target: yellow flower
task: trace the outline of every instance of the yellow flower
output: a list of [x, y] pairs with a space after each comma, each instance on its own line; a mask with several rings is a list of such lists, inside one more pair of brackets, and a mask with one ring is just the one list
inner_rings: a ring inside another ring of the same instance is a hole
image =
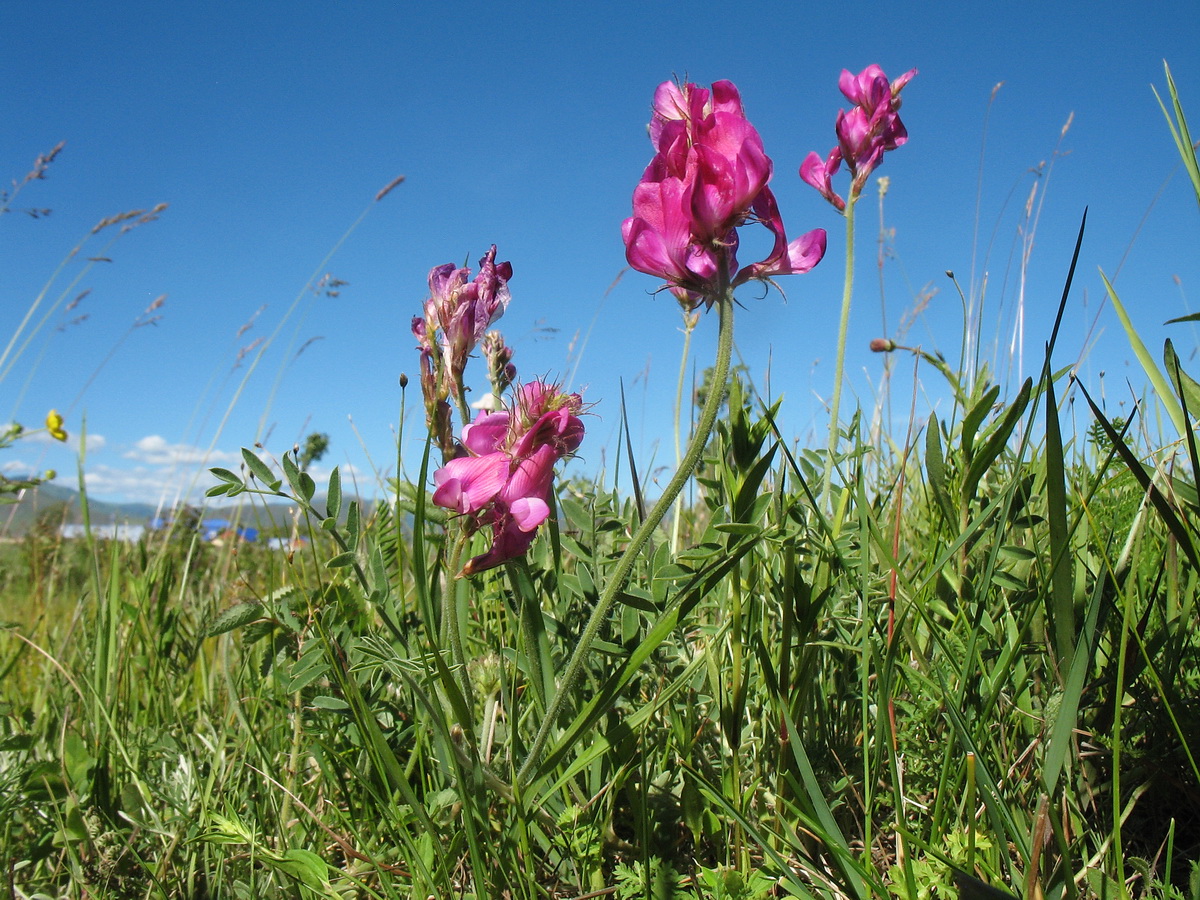
[[68, 435], [63, 427], [64, 421], [62, 417], [56, 409], [52, 409], [47, 415], [45, 422], [46, 428], [51, 437], [61, 442], [66, 442]]

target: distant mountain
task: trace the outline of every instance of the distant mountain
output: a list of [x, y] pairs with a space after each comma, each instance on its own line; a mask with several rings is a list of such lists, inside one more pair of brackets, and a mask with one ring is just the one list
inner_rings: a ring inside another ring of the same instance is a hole
[[[83, 517], [79, 491], [51, 483], [47, 483], [26, 492], [17, 504], [0, 505], [0, 536], [15, 537], [23, 535], [41, 516], [51, 517], [54, 524], [82, 524]], [[244, 502], [217, 506], [205, 506], [204, 518], [233, 519], [236, 515], [243, 524], [265, 530], [290, 528], [295, 505], [280, 501], [264, 504], [248, 497]], [[95, 500], [89, 497], [88, 504], [92, 525], [128, 524], [137, 525], [147, 524], [157, 515], [170, 517], [170, 510], [143, 503], [115, 503]], [[313, 501], [316, 508], [323, 509], [325, 504], [324, 496], [316, 496]], [[343, 520], [350, 501], [354, 497], [345, 497], [341, 513]], [[373, 507], [373, 500], [363, 504], [364, 515]]]
[[[0, 532], [8, 536], [21, 536], [41, 517], [52, 518], [55, 524], [62, 523], [75, 524], [84, 521], [78, 491], [51, 483], [46, 483], [24, 493], [16, 504], [0, 506]], [[89, 499], [88, 505], [92, 522], [96, 524], [145, 524], [155, 513], [155, 506], [135, 503], [121, 504]]]

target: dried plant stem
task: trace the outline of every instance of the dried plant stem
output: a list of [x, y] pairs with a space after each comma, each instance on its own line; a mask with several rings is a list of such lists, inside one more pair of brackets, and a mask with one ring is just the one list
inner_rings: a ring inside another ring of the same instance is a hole
[[641, 552], [684, 486], [693, 474], [712, 431], [722, 404], [729, 374], [733, 342], [733, 294], [727, 279], [716, 299], [719, 317], [718, 347], [708, 394], [695, 431], [674, 475], [620, 557], [561, 677], [558, 687], [516, 779], [518, 785], [529, 785], [551, 732], [555, 728], [564, 703], [576, 685], [591, 647], [618, 593], [626, 583]]

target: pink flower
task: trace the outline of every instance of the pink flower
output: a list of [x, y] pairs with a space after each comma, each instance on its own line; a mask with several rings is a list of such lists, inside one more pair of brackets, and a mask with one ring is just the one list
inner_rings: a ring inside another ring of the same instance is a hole
[[492, 246], [480, 263], [480, 273], [471, 281], [469, 268], [459, 268], [450, 263], [432, 268], [428, 277], [430, 295], [423, 304], [423, 315], [412, 318], [411, 330], [418, 343], [422, 392], [425, 403], [427, 428], [447, 460], [453, 458], [455, 450], [449, 401], [451, 396], [461, 400], [463, 375], [468, 359], [485, 335], [488, 327], [502, 315], [510, 299], [507, 283], [512, 275], [512, 266], [509, 262], [495, 263], [496, 245]]
[[816, 229], [789, 243], [784, 232], [782, 220], [773, 194], [768, 190], [764, 190], [754, 205], [754, 212], [760, 222], [775, 234], [775, 245], [767, 258], [744, 269], [738, 276], [738, 282], [754, 279], [767, 279], [778, 275], [801, 274], [810, 270], [820, 262], [826, 250], [826, 232], [822, 229]]
[[511, 297], [506, 284], [512, 276], [512, 267], [510, 262], [495, 263], [497, 247], [493, 245], [480, 263], [480, 273], [469, 283], [470, 270], [445, 263], [429, 272], [430, 297], [425, 301], [423, 333], [418, 334], [418, 320], [414, 319], [413, 330], [422, 344], [432, 346], [433, 336], [436, 332], [444, 369], [451, 374], [448, 390], [456, 396], [467, 359], [483, 338], [489, 326], [502, 316]]
[[[634, 193], [633, 216], [622, 224], [627, 260], [634, 269], [662, 278], [678, 299], [689, 308], [714, 301], [720, 292], [754, 278], [805, 271], [821, 259], [812, 259], [808, 251], [824, 246], [823, 235], [811, 232], [785, 253], [778, 245], [789, 248], [773, 196], [767, 186], [773, 167], [758, 133], [746, 118], [739, 93], [730, 81], [718, 81], [708, 90], [693, 84], [662, 83], [656, 91], [649, 131], [656, 152]], [[736, 229], [755, 219], [777, 233], [776, 247], [771, 256], [738, 274]], [[760, 209], [772, 209], [770, 221], [762, 219]]]
[[895, 149], [907, 141], [907, 132], [898, 114], [901, 104], [900, 92], [917, 73], [916, 68], [908, 71], [891, 83], [878, 65], [870, 65], [857, 75], [843, 69], [839, 81], [839, 89], [854, 106], [848, 111], [840, 110], [835, 125], [838, 144], [823, 164], [817, 152], [810, 153], [801, 166], [800, 177], [815, 188], [840, 211], [844, 210], [845, 202], [831, 187], [831, 178], [844, 160], [852, 176], [851, 201], [859, 196], [870, 174], [882, 161], [884, 153]]
[[469, 530], [491, 527], [493, 538], [491, 549], [467, 563], [462, 574], [478, 573], [524, 553], [531, 545], [538, 526], [548, 518], [555, 463], [577, 450], [585, 434], [581, 419], [582, 399], [578, 394], [564, 394], [557, 386], [536, 380], [519, 388], [512, 409], [480, 416], [462, 429], [462, 446], [469, 455], [453, 459], [435, 473], [434, 503], [469, 517]]
[[[916, 68], [912, 68], [889, 84], [888, 77], [878, 65], [872, 64], [856, 75], [844, 69], [838, 79], [838, 88], [848, 101], [861, 108], [869, 115], [874, 115], [877, 109], [887, 106], [889, 115], [894, 115], [900, 111], [900, 92], [917, 74]], [[895, 124], [899, 125], [900, 120], [896, 117]], [[896, 146], [889, 146], [888, 150], [894, 150]]]
[[538, 527], [549, 515], [549, 508], [543, 499], [521, 498], [510, 508], [499, 503], [493, 508], [492, 521], [493, 542], [487, 551], [469, 560], [462, 569], [462, 575], [473, 575], [487, 570], [526, 553], [532, 544]]
[[464, 426], [462, 430], [463, 445], [474, 454], [486, 454], [500, 450], [507, 439], [510, 427], [510, 414], [504, 411], [479, 415], [473, 422]]
[[840, 167], [842, 160], [840, 147], [835, 147], [831, 152], [827, 160], [823, 161], [817, 152], [810, 152], [801, 166], [800, 173], [802, 180], [817, 189], [827, 201], [831, 203], [840, 211], [844, 210], [845, 202], [832, 188], [831, 179]]
[[634, 216], [623, 222], [622, 230], [628, 264], [639, 271], [660, 277], [669, 283], [673, 292], [686, 305], [693, 308], [716, 283], [720, 269], [717, 252], [696, 242], [691, 227], [689, 186], [681, 179], [669, 177], [659, 182], [641, 182], [635, 190], [633, 201]]
[[490, 503], [501, 491], [509, 474], [509, 459], [504, 453], [490, 453], [482, 456], [456, 458], [451, 460], [435, 472], [434, 480], [437, 487], [432, 498], [434, 504], [464, 514], [475, 514]]
[[532, 544], [537, 529], [549, 516], [549, 495], [552, 487], [553, 467], [558, 458], [553, 446], [546, 445], [537, 449], [534, 453], [517, 464], [492, 506], [487, 517], [492, 528], [493, 538], [492, 546], [485, 553], [470, 559], [463, 569], [463, 574], [473, 574], [486, 570], [525, 553]]

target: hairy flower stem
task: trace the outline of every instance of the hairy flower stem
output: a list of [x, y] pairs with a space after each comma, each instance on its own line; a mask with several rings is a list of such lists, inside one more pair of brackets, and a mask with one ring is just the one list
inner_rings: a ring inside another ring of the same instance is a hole
[[466, 399], [466, 390], [462, 372], [456, 372], [452, 374], [456, 390], [456, 402], [460, 417], [461, 425], [465, 426], [472, 421], [470, 407]]
[[846, 262], [843, 299], [840, 319], [834, 375], [834, 384], [830, 410], [830, 432], [828, 450], [823, 477], [821, 495], [821, 509], [828, 507], [833, 467], [840, 440], [839, 415], [848, 327], [853, 288], [854, 262], [854, 210], [859, 195], [852, 192], [845, 208], [844, 215], [846, 223]]
[[726, 277], [716, 300], [719, 317], [718, 349], [709, 391], [695, 431], [677, 470], [618, 561], [563, 673], [557, 689], [516, 779], [517, 785], [529, 785], [551, 732], [555, 728], [564, 703], [571, 694], [580, 676], [591, 645], [596, 638], [619, 591], [624, 587], [640, 554], [684, 486], [692, 476], [710, 437], [723, 401], [729, 374], [733, 342], [733, 293]]

